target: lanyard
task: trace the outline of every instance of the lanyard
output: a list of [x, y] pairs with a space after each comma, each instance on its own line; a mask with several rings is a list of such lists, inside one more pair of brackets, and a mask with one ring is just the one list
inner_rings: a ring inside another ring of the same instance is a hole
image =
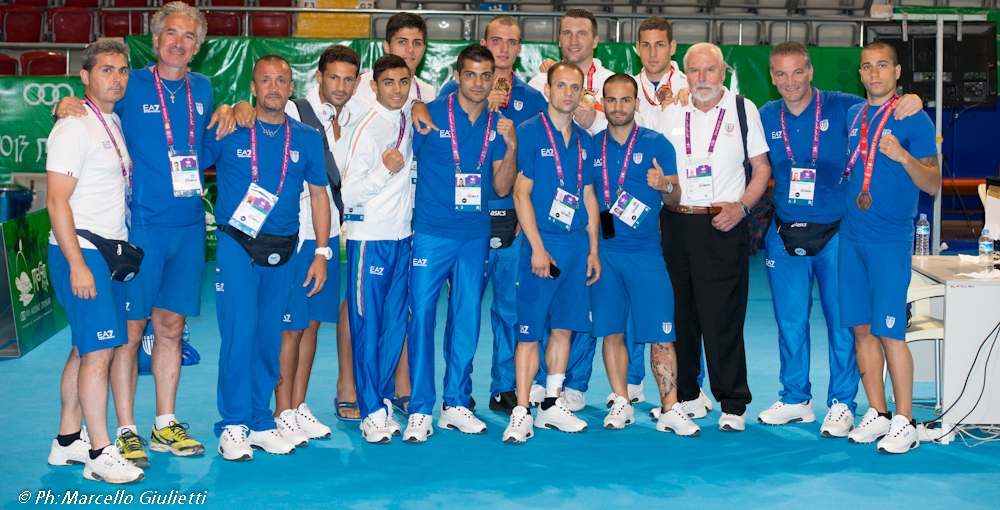
[[400, 130], [398, 138], [394, 149], [398, 150], [404, 137], [407, 125], [407, 121], [405, 113], [401, 112]]
[[[821, 113], [821, 100], [819, 91], [814, 88], [813, 90], [816, 97], [816, 109], [813, 142], [811, 155], [812, 155], [813, 164], [816, 165], [818, 160], [818, 150], [820, 133]], [[785, 106], [783, 101], [780, 118], [781, 123], [783, 140], [787, 155], [792, 165], [795, 165], [794, 155], [790, 146], [785, 119]]]
[[[549, 141], [553, 149], [553, 154], [558, 177], [560, 182], [560, 186], [564, 186], [564, 179], [561, 162], [560, 151], [556, 143], [551, 126], [544, 112], [540, 112], [540, 116]], [[582, 189], [582, 173], [584, 155], [579, 135], [577, 140], [578, 158], [578, 195]]]
[[[841, 181], [845, 178], [849, 176], [864, 144], [866, 154], [867, 152], [867, 128], [866, 123], [868, 104], [861, 108], [855, 117], [852, 122], [850, 131], [852, 132], [860, 116], [862, 119], [862, 125], [860, 135], [859, 145], [851, 155], [846, 168], [842, 174]], [[876, 112], [873, 116], [873, 120], [885, 111], [883, 119], [875, 134], [876, 138], [880, 136], [885, 123], [885, 119], [894, 107], [899, 96], [894, 96], [893, 99], [883, 104]], [[890, 112], [885, 112], [888, 108]]]
[[[131, 195], [132, 181], [132, 170], [133, 168], [131, 160], [127, 168], [124, 161], [124, 157], [110, 128], [106, 122], [103, 115], [89, 97], [85, 97], [85, 104], [90, 108], [101, 122], [107, 133], [117, 153], [120, 163], [122, 172], [122, 176], [126, 179], [128, 188], [127, 192]], [[121, 135], [122, 140], [124, 140], [124, 135], [120, 127], [116, 122], [115, 124]]]
[[[638, 135], [639, 128], [638, 124], [634, 124], [628, 139], [626, 152], [624, 158], [621, 172], [618, 181], [618, 193], [620, 196], [629, 164], [629, 163]], [[602, 147], [602, 166], [605, 204], [610, 209], [610, 203], [609, 178], [608, 171], [609, 163], [607, 153], [608, 139], [609, 137], [606, 129]]]
[[593, 84], [593, 78], [595, 74], [596, 70], [596, 66], [593, 62], [587, 74], [587, 85], [586, 89], [590, 91], [594, 91]]
[[[867, 114], [867, 104], [864, 110], [865, 114], [862, 119], [859, 147], [862, 156], [865, 160], [862, 192], [868, 192], [873, 170], [874, 162], [877, 151], [876, 148], [885, 125], [893, 110], [898, 96], [894, 96], [889, 102], [884, 114], [877, 128], [872, 137], [871, 150], [869, 150], [869, 145], [867, 140], [868, 130], [868, 126], [865, 121]], [[874, 125], [874, 115], [872, 123]]]
[[[708, 149], [708, 157], [712, 156], [717, 139], [726, 110], [721, 108], [718, 117]], [[686, 154], [689, 160], [691, 158], [692, 152], [690, 124], [691, 112], [689, 111], [685, 113], [685, 144]]]
[[416, 89], [417, 100], [422, 102], [422, 95], [420, 89], [419, 82], [417, 82], [414, 78], [413, 85]]
[[[457, 139], [456, 125], [454, 114], [454, 102], [456, 93], [453, 93], [448, 96], [448, 117], [450, 133], [450, 138], [453, 158], [456, 170], [456, 173], [461, 173], [460, 164], [460, 158]], [[492, 111], [489, 111], [486, 123], [483, 145], [477, 166], [476, 173], [480, 173], [481, 168], [485, 161], [489, 146], [492, 121]]]
[[[163, 91], [163, 85], [156, 66], [153, 67], [154, 81], [160, 106], [161, 115], [164, 123], [167, 145], [172, 148], [174, 145], [174, 141], [168, 112]], [[192, 93], [189, 78], [185, 73], [185, 81], [188, 104], [189, 136], [189, 144], [193, 149], [195, 142], [195, 134], [194, 109]]]
[[[657, 106], [661, 104], [658, 99], [655, 103], [654, 101], [647, 92], [642, 81], [642, 76], [640, 76], [639, 85], [648, 103], [653, 106]], [[671, 69], [669, 74], [665, 82], [668, 90], [672, 90], [670, 83], [675, 70], [671, 64]], [[646, 75], [645, 68], [642, 70], [642, 74]], [[654, 98], [656, 94], [654, 87]], [[665, 83], [662, 80], [661, 83]]]
[[[289, 164], [290, 146], [291, 136], [289, 124], [286, 117], [284, 127], [286, 132], [284, 146], [281, 178], [277, 189], [276, 196], [280, 195], [287, 172]], [[258, 171], [257, 142], [256, 129], [259, 120], [255, 122], [254, 128], [250, 130], [252, 180], [255, 184], [259, 178]]]

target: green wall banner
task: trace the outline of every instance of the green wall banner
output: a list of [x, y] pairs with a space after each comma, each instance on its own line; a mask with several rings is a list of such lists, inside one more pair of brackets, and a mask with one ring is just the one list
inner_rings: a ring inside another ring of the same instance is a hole
[[45, 143], [54, 123], [50, 113], [52, 107], [62, 96], [82, 96], [83, 88], [81, 80], [76, 76], [42, 77], [19, 76], [0, 78], [0, 110], [2, 117], [0, 124], [0, 179], [5, 180], [10, 172], [45, 172]]
[[[3, 245], [5, 250], [4, 262], [9, 282], [9, 286], [0, 286], [0, 357], [20, 357], [45, 341], [68, 324], [64, 309], [57, 301], [49, 276], [48, 259], [50, 223], [47, 211], [43, 209], [3, 223], [2, 228]], [[50, 249], [59, 249], [53, 245]]]

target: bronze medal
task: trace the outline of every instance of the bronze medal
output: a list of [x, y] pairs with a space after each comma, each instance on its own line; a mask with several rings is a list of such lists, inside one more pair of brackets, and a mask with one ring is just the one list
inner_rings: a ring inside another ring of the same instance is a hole
[[856, 200], [857, 205], [860, 210], [868, 210], [871, 206], [873, 201], [870, 193], [866, 191], [861, 191]]
[[583, 94], [582, 101], [590, 105], [591, 106], [595, 106], [597, 101], [596, 94], [591, 90], [586, 90]]

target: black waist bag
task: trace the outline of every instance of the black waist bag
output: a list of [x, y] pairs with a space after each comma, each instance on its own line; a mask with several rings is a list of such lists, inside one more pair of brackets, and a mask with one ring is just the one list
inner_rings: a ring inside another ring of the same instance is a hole
[[808, 222], [785, 222], [775, 215], [777, 230], [789, 255], [806, 256], [815, 256], [819, 254], [830, 240], [839, 230], [841, 220], [827, 224]]
[[240, 230], [228, 225], [219, 225], [217, 229], [226, 233], [240, 244], [251, 258], [254, 264], [267, 267], [277, 267], [283, 265], [289, 261], [295, 250], [298, 238], [298, 233], [287, 236], [282, 236], [266, 234], [258, 234], [256, 238], [252, 238]]
[[81, 237], [92, 243], [102, 255], [108, 264], [112, 279], [123, 282], [127, 282], [131, 280], [138, 274], [141, 263], [144, 257], [144, 251], [140, 248], [125, 241], [111, 240], [102, 237], [87, 230], [79, 229], [75, 231]]
[[516, 209], [508, 209], [504, 210], [491, 210], [491, 228], [490, 249], [499, 249], [506, 248], [511, 246], [516, 236], [517, 224]]

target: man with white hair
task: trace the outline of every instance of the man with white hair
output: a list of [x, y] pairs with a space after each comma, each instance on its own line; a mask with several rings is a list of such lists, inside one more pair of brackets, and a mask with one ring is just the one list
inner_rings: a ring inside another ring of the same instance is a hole
[[[707, 410], [698, 402], [699, 390], [697, 381], [702, 340], [713, 395], [721, 404], [720, 430], [727, 431], [744, 431], [746, 405], [752, 400], [747, 378], [743, 331], [747, 306], [749, 271], [749, 225], [746, 217], [765, 191], [771, 173], [767, 155], [768, 148], [757, 109], [752, 102], [726, 89], [723, 84], [727, 67], [720, 49], [709, 42], [692, 45], [683, 59], [691, 95], [689, 106], [672, 105], [663, 112], [657, 130], [665, 135], [676, 150], [681, 197], [679, 206], [664, 207], [660, 216], [663, 250], [675, 297], [675, 312], [678, 396], [682, 409], [694, 418], [704, 418]], [[747, 158], [752, 169], [752, 177], [747, 183], [744, 167]]]

